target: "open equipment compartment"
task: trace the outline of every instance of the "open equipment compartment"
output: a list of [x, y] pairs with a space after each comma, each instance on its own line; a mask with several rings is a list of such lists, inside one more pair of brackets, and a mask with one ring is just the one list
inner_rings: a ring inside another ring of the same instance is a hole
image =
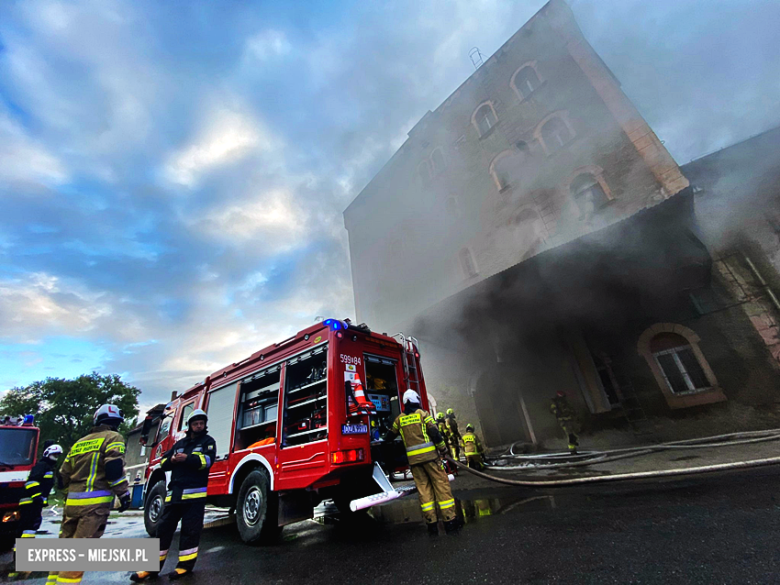
[[300, 445], [327, 438], [327, 345], [324, 344], [286, 360], [285, 383], [285, 404], [282, 446]]
[[234, 449], [239, 450], [275, 442], [278, 412], [281, 366], [277, 365], [254, 374], [241, 382], [240, 406], [236, 425], [237, 433]]
[[397, 379], [397, 370], [398, 360], [368, 354], [364, 354], [366, 377], [366, 397], [376, 406], [376, 415], [371, 417], [371, 435], [373, 441], [385, 436], [390, 429], [395, 419], [401, 412]]

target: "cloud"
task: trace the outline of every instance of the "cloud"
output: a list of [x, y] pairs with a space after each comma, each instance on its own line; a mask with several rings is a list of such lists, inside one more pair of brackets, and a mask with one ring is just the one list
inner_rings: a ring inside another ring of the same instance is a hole
[[24, 130], [22, 126], [12, 119], [9, 113], [0, 104], [0, 183], [42, 183], [50, 185], [62, 184], [68, 180], [69, 174], [63, 163], [43, 146], [31, 138]]
[[202, 175], [217, 167], [241, 160], [253, 150], [262, 151], [270, 149], [273, 143], [265, 131], [248, 114], [222, 107], [211, 112], [206, 117], [207, 121], [196, 139], [190, 144], [171, 155], [165, 169], [166, 175], [172, 182], [191, 187], [195, 186]]
[[291, 45], [288, 41], [285, 33], [277, 30], [266, 30], [258, 33], [247, 39], [245, 45], [245, 59], [252, 61], [265, 61], [276, 57], [280, 57], [288, 54], [291, 50]]

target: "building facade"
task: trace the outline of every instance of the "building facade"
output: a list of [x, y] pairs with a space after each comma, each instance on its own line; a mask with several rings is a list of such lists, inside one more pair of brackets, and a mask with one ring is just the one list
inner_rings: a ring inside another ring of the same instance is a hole
[[[672, 421], [681, 412], [729, 401], [744, 388], [732, 365], [739, 362], [754, 377], [752, 395], [765, 397], [777, 380], [777, 363], [768, 344], [757, 341], [755, 315], [728, 305], [736, 292], [718, 258], [714, 261], [696, 218], [698, 199], [687, 178], [621, 89], [619, 82], [585, 40], [564, 0], [551, 0], [433, 112], [428, 112], [410, 132], [407, 141], [346, 210], [357, 318], [385, 331], [403, 331], [422, 340], [428, 386], [442, 408], [452, 407], [480, 427], [489, 445], [520, 440], [538, 444], [554, 441], [561, 435], [548, 405], [555, 392], [562, 389], [582, 414], [586, 429], [650, 426], [664, 436], [664, 425], [645, 423], [660, 416]], [[747, 340], [742, 345], [731, 343], [735, 334]]]

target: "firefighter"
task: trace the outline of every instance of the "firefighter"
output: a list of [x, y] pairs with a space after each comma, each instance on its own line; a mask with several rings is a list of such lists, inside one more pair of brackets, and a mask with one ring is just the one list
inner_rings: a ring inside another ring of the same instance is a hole
[[467, 424], [465, 428], [466, 432], [462, 436], [463, 448], [468, 467], [480, 470], [484, 469], [483, 459], [482, 457], [483, 451], [481, 443], [475, 433], [473, 425]]
[[456, 416], [453, 409], [450, 407], [447, 411], [446, 419], [450, 434], [450, 445], [453, 457], [457, 461], [459, 461], [460, 451], [460, 443], [462, 442], [462, 438], [459, 432]]
[[[178, 563], [174, 573], [170, 574], [169, 579], [178, 579], [191, 574], [197, 559], [199, 542], [203, 527], [209, 471], [216, 455], [216, 444], [214, 439], [207, 434], [207, 415], [203, 410], [197, 409], [192, 412], [187, 420], [187, 434], [163, 455], [160, 468], [164, 471], [171, 471], [171, 478], [158, 531], [160, 542], [160, 572], [163, 567], [178, 524], [181, 520], [181, 530], [179, 544]], [[158, 576], [159, 572], [140, 571], [132, 574], [129, 578], [136, 583]]]
[[[62, 447], [52, 441], [47, 441], [48, 445], [44, 450], [42, 457], [31, 470], [25, 484], [24, 497], [18, 502], [21, 516], [19, 530], [19, 538], [34, 538], [42, 522], [42, 510], [47, 504], [47, 499], [55, 483], [56, 465], [58, 458], [63, 452]], [[20, 574], [11, 571], [8, 576], [14, 578]]]
[[573, 408], [569, 403], [565, 394], [563, 391], [558, 391], [551, 403], [550, 408], [551, 412], [555, 415], [559, 425], [564, 432], [568, 440], [568, 447], [571, 454], [576, 454], [579, 443], [577, 432], [577, 428], [576, 413]]
[[436, 425], [438, 429], [444, 440], [446, 446], [449, 452], [451, 444], [451, 437], [450, 430], [446, 423], [445, 414], [441, 412], [437, 414], [436, 421]]
[[436, 509], [438, 505], [447, 533], [455, 533], [461, 526], [456, 516], [455, 503], [449, 484], [448, 478], [439, 459], [447, 453], [446, 445], [436, 426], [434, 419], [425, 411], [421, 409], [420, 397], [414, 390], [408, 389], [403, 396], [404, 410], [395, 420], [385, 440], [391, 440], [400, 434], [404, 443], [411, 471], [416, 485], [424, 519], [427, 525], [429, 534], [433, 536], [438, 535], [438, 523]]
[[[115, 495], [120, 499], [120, 513], [130, 507], [131, 498], [124, 469], [125, 444], [122, 435], [116, 430], [124, 419], [118, 407], [111, 404], [104, 404], [94, 414], [92, 431], [73, 445], [61, 466], [60, 473], [62, 487], [68, 489], [59, 538], [99, 538], [103, 535]], [[83, 571], [50, 572], [48, 583], [59, 583], [76, 584], [82, 581]]]

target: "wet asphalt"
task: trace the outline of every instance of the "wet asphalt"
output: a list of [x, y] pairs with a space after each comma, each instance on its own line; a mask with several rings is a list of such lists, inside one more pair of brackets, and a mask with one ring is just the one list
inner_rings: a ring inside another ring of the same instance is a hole
[[[382, 584], [526, 583], [607, 584], [761, 584], [780, 583], [778, 546], [780, 466], [691, 478], [551, 490], [535, 490], [498, 487], [467, 491], [455, 490], [467, 523], [459, 535], [430, 538], [421, 522], [416, 496], [381, 508], [375, 517], [353, 521], [331, 516], [286, 527], [277, 545], [254, 547], [242, 544], [233, 525], [215, 527], [204, 531], [196, 573], [182, 583], [193, 584]], [[87, 573], [83, 583], [129, 583], [125, 573]], [[17, 582], [42, 584], [45, 578]], [[162, 576], [156, 583], [169, 582]]]

